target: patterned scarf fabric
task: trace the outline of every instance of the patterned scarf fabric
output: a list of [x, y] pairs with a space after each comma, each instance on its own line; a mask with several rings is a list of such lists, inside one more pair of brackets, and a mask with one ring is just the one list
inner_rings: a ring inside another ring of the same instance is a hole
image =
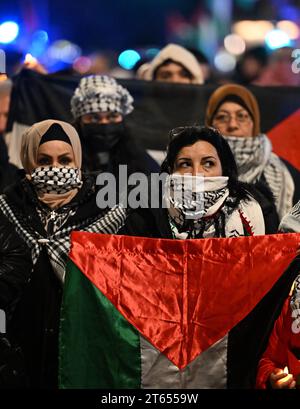
[[229, 195], [229, 191], [227, 187], [228, 177], [216, 177], [206, 178], [202, 176], [197, 176], [173, 174], [167, 178], [165, 188], [165, 193], [164, 197], [166, 206], [168, 210], [170, 224], [173, 231], [177, 230], [180, 235], [182, 232], [184, 237], [178, 237], [175, 233], [176, 238], [193, 238], [203, 235], [204, 219], [215, 214], [222, 206]]
[[222, 207], [213, 217], [203, 218], [192, 223], [188, 226], [180, 226], [176, 224], [174, 220], [169, 215], [169, 221], [172, 232], [174, 238], [179, 239], [202, 238], [225, 237], [233, 238], [234, 237], [261, 235], [265, 234], [264, 221], [260, 206], [258, 204], [254, 199], [240, 202], [238, 208], [235, 208], [234, 200], [232, 198], [228, 197]]
[[300, 275], [298, 275], [294, 283], [294, 286], [292, 296], [290, 301], [290, 305], [292, 313], [293, 322], [292, 326], [292, 330], [296, 333], [300, 334]]
[[293, 207], [288, 214], [285, 215], [282, 219], [278, 228], [279, 232], [286, 233], [291, 233], [300, 232], [300, 201], [298, 201]]
[[42, 248], [45, 247], [54, 271], [60, 280], [64, 283], [65, 273], [65, 265], [70, 247], [70, 235], [73, 230], [109, 234], [116, 234], [119, 229], [123, 226], [127, 215], [126, 209], [116, 206], [104, 215], [99, 215], [93, 218], [90, 218], [78, 223], [63, 228], [46, 237], [37, 232], [33, 228], [28, 222], [24, 215], [20, 214], [17, 209], [10, 206], [7, 201], [5, 195], [0, 195], [0, 209], [3, 213], [14, 225], [18, 234], [21, 236], [31, 250], [33, 265], [35, 265], [39, 257]]
[[279, 215], [280, 219], [291, 209], [294, 191], [294, 182], [287, 168], [277, 155], [272, 152], [272, 146], [270, 141], [266, 135], [262, 134], [255, 137], [244, 138], [232, 136], [226, 136], [226, 139], [229, 144], [237, 163], [239, 175], [239, 180], [249, 183], [254, 183], [260, 179], [263, 174], [266, 181], [274, 196], [277, 211]]
[[55, 194], [63, 194], [77, 188], [79, 188], [82, 186], [82, 182], [80, 178], [80, 173], [79, 169], [75, 168], [65, 167], [54, 167], [51, 166], [47, 167], [37, 167], [31, 175], [31, 182], [35, 188], [38, 193]]
[[238, 168], [240, 180], [245, 182], [252, 183], [260, 178], [269, 159], [272, 150], [272, 146], [268, 138], [263, 134], [256, 137], [250, 137], [246, 138], [231, 136], [227, 136], [225, 137], [234, 155]]
[[165, 188], [165, 201], [170, 216], [177, 225], [184, 226], [191, 220], [195, 221], [213, 214], [220, 208], [228, 196], [230, 191], [227, 189], [228, 177], [216, 177], [206, 178], [202, 176], [183, 175], [177, 174], [172, 174], [167, 178]]

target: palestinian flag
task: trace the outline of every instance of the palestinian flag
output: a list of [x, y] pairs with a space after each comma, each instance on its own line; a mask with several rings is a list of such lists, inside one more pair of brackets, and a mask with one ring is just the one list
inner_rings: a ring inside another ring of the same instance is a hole
[[[207, 101], [218, 85], [206, 85], [174, 84], [136, 80], [119, 80], [119, 82], [127, 88], [134, 97], [134, 111], [126, 119], [129, 130], [154, 157], [167, 147], [169, 130], [177, 126], [190, 125], [197, 123], [203, 124]], [[73, 122], [70, 110], [70, 99], [80, 80], [79, 76], [56, 74], [42, 75], [30, 70], [23, 70], [13, 78], [13, 88], [9, 119], [9, 129], [12, 133], [9, 138], [11, 144], [9, 154], [15, 164], [19, 161], [14, 152], [19, 149], [21, 135], [27, 127], [38, 121], [50, 118]], [[273, 144], [275, 152], [300, 170], [300, 156], [298, 152], [300, 141], [299, 125], [300, 113], [300, 87], [266, 87], [252, 86], [248, 88], [257, 96], [261, 112], [261, 127], [263, 132], [268, 134]]]
[[60, 388], [99, 388], [103, 389], [142, 388], [190, 388], [249, 388], [255, 384], [255, 374], [258, 360], [266, 346], [269, 334], [300, 267], [300, 260], [295, 257], [300, 238], [299, 233], [221, 239], [179, 240], [156, 239], [77, 232], [73, 232], [65, 285], [61, 317], [59, 378]]

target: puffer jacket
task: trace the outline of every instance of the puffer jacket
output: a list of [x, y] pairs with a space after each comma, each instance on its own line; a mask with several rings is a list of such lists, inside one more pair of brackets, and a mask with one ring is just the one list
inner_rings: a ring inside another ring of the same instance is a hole
[[9, 222], [3, 214], [0, 214], [0, 313], [0, 389], [23, 387], [27, 385], [27, 380], [22, 351], [18, 343], [16, 343], [11, 333], [11, 325], [16, 308], [25, 289], [29, 284], [31, 277], [31, 267], [32, 267], [30, 254], [24, 242], [18, 236], [13, 225]]

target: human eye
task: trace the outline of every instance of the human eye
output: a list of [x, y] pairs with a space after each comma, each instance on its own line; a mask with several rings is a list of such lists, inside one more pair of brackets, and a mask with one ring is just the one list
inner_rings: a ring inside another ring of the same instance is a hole
[[229, 115], [224, 113], [219, 113], [221, 114], [217, 114], [215, 118], [216, 121], [221, 122], [227, 122], [229, 118]]
[[208, 169], [214, 167], [215, 165], [215, 161], [211, 159], [208, 159], [203, 162], [203, 166]]
[[245, 112], [241, 112], [237, 113], [237, 117], [236, 115], [238, 121], [243, 122], [249, 119], [249, 115]]
[[113, 113], [109, 115], [109, 120], [112, 122], [114, 122], [118, 119], [119, 115], [120, 114], [114, 113]]
[[186, 160], [181, 160], [183, 161], [178, 161], [176, 165], [177, 169], [183, 169], [187, 168], [191, 166], [190, 162]]
[[92, 123], [96, 123], [98, 122], [98, 118], [97, 115], [91, 114], [89, 114], [83, 117], [83, 122], [87, 124]]
[[46, 166], [51, 165], [51, 160], [47, 157], [43, 156], [39, 158], [38, 157], [37, 164], [41, 166]]
[[159, 73], [159, 78], [162, 79], [167, 79], [171, 78], [171, 73], [168, 71], [163, 71]]
[[72, 161], [72, 159], [70, 157], [66, 156], [67, 157], [62, 157], [60, 160], [60, 164], [65, 165], [69, 165]]
[[186, 70], [183, 69], [180, 71], [180, 75], [182, 78], [186, 78], [191, 79], [191, 74]]

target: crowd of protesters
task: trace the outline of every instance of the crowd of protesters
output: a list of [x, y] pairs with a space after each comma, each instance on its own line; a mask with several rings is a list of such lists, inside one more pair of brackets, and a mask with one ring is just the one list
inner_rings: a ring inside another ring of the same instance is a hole
[[[273, 152], [270, 140], [260, 129], [260, 109], [254, 95], [246, 86], [251, 83], [262, 85], [298, 85], [293, 75], [286, 70], [288, 49], [273, 54], [268, 61], [261, 49], [245, 54], [235, 78], [240, 84], [230, 83], [219, 86], [211, 95], [206, 108], [205, 123], [170, 130], [170, 140], [163, 163], [159, 165], [130, 133], [126, 125], [126, 118], [134, 109], [134, 98], [113, 76], [96, 73], [82, 77], [70, 100], [70, 110], [73, 116], [72, 124], [50, 118], [34, 124], [21, 135], [18, 143], [14, 144], [7, 138], [6, 127], [12, 82], [7, 80], [0, 83], [0, 234], [2, 258], [0, 264], [0, 308], [5, 311], [7, 318], [7, 332], [0, 335], [0, 387], [58, 388], [58, 346], [60, 309], [65, 277], [65, 265], [70, 245], [70, 235], [73, 230], [175, 240], [217, 238], [264, 235], [280, 232], [300, 232], [299, 189], [299, 172]], [[132, 209], [119, 206], [109, 209], [100, 209], [96, 203], [96, 177], [103, 172], [111, 173], [117, 178], [120, 164], [128, 166], [128, 176], [137, 172], [149, 175], [156, 172], [166, 172], [171, 188], [167, 194], [161, 192], [168, 206], [154, 209], [150, 207]], [[260, 388], [296, 388], [297, 380], [290, 371], [285, 372], [289, 350], [299, 359], [300, 335], [290, 332], [293, 322], [291, 311], [299, 311], [299, 278], [295, 283], [276, 323], [267, 348], [259, 364], [256, 386]], [[196, 53], [175, 44], [169, 44], [151, 61], [146, 62], [138, 68], [135, 80], [169, 82], [200, 85], [213, 80], [202, 69]], [[219, 374], [206, 385], [213, 388], [225, 387], [221, 368]], [[20, 169], [10, 163], [10, 153], [19, 157]], [[181, 202], [174, 199], [174, 191], [185, 192]], [[247, 71], [247, 58], [255, 67], [251, 72]], [[196, 208], [201, 201], [201, 210]]]

